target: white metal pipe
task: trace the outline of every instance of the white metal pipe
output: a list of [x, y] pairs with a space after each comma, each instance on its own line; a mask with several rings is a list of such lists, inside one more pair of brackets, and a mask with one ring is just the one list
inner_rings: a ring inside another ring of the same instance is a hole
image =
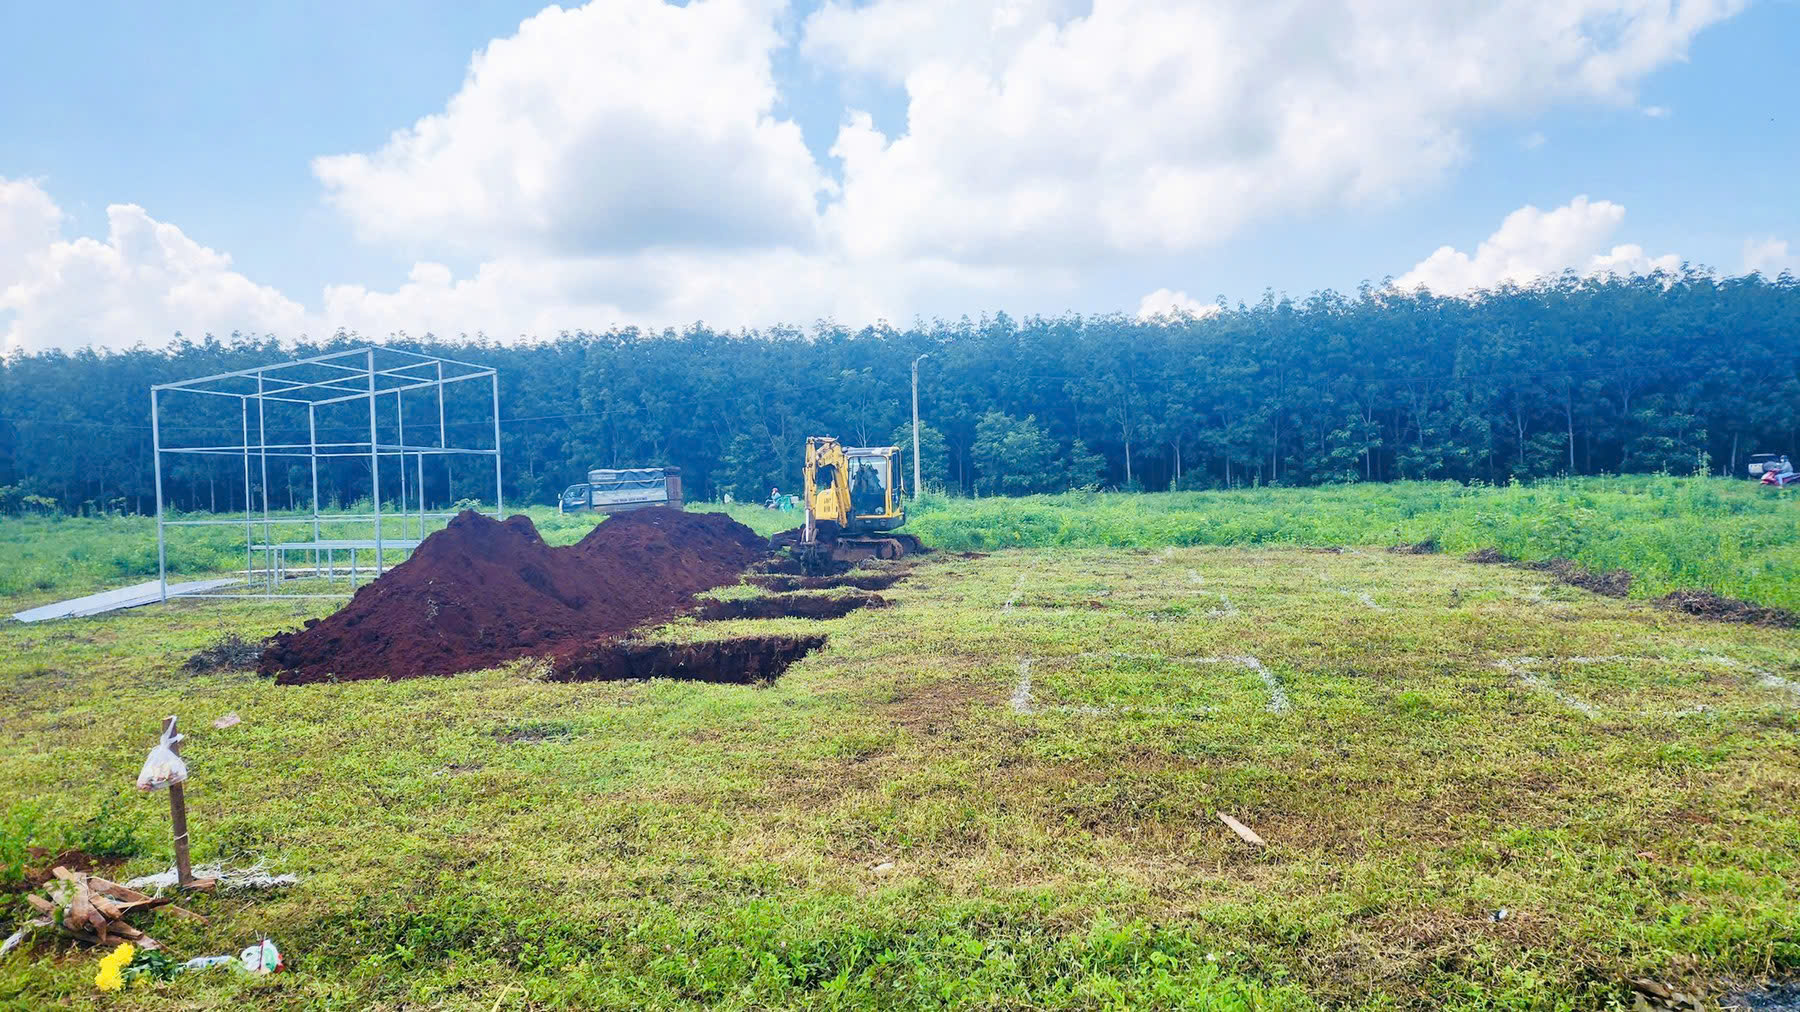
[[377, 577], [381, 576], [383, 563], [379, 476], [379, 461], [376, 410], [376, 384], [374, 368], [374, 352], [372, 348], [367, 351], [368, 368], [370, 445], [370, 458], [372, 474], [373, 504], [376, 548], [376, 563]]
[[492, 379], [492, 399], [495, 446], [494, 450], [496, 486], [496, 518], [504, 518], [503, 495], [502, 462], [500, 449], [501, 443], [500, 410], [498, 392], [497, 372], [489, 372]]
[[164, 506], [161, 467], [160, 424], [158, 408], [158, 392], [153, 388], [150, 394], [153, 438], [153, 457], [157, 526], [157, 546], [159, 573], [159, 598], [163, 603], [168, 600], [164, 519]]

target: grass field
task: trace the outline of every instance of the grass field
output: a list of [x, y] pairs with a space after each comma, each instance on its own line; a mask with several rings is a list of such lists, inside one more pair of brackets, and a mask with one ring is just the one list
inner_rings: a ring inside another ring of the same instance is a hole
[[[831, 640], [768, 688], [673, 682], [556, 684], [529, 665], [446, 679], [280, 688], [247, 672], [188, 675], [180, 662], [228, 632], [261, 637], [327, 611], [324, 602], [192, 603], [37, 626], [0, 625], [0, 682], [9, 699], [0, 787], [6, 848], [77, 846], [124, 856], [119, 877], [167, 867], [166, 803], [130, 786], [162, 715], [181, 714], [194, 776], [188, 791], [196, 856], [299, 873], [300, 885], [270, 896], [197, 898], [206, 926], [158, 915], [148, 926], [185, 958], [275, 938], [290, 972], [257, 981], [218, 971], [111, 997], [106, 1008], [472, 1009], [772, 1007], [1312, 1009], [1629, 1007], [1628, 975], [1706, 992], [1800, 964], [1800, 632], [1712, 624], [1552, 583], [1528, 570], [1369, 550], [1332, 554], [1291, 547], [1052, 547], [924, 557], [888, 592], [894, 606], [827, 621], [676, 622], [655, 635], [695, 639], [759, 631], [826, 631]], [[32, 1008], [88, 1002], [98, 956], [44, 941], [0, 961], [0, 1003]], [[968, 505], [969, 522], [1074, 514], [1069, 499]], [[1269, 842], [1253, 850], [1217, 821], [1219, 811], [1239, 817]], [[1416, 515], [1391, 532], [1395, 541], [1456, 529]], [[955, 515], [927, 510], [916, 522], [947, 542]], [[1336, 492], [1318, 492], [1290, 507], [1297, 516], [1328, 509]], [[1096, 503], [1109, 526], [1131, 504]], [[244, 722], [221, 732], [208, 723], [231, 710]]]
[[[1448, 554], [1493, 547], [1526, 561], [1567, 557], [1596, 570], [1626, 569], [1636, 577], [1633, 596], [1652, 597], [1679, 588], [1701, 588], [1763, 604], [1800, 609], [1800, 487], [1775, 491], [1745, 481], [1638, 476], [1547, 481], [1528, 486], [1496, 487], [1417, 482], [1312, 488], [1147, 494], [1075, 493], [1014, 499], [949, 499], [934, 495], [910, 506], [909, 530], [936, 546], [957, 550], [1009, 547], [1380, 546], [1431, 541]], [[0, 596], [29, 597], [34, 604], [156, 576], [154, 522], [142, 517], [8, 518], [0, 524]], [[181, 528], [170, 535], [171, 572], [187, 576], [240, 571], [244, 563], [242, 527]], [[552, 544], [573, 542], [593, 526], [594, 515], [559, 516], [552, 507], [525, 510]], [[798, 523], [797, 516], [748, 507], [699, 504], [694, 508], [726, 510], [764, 535]], [[310, 537], [310, 524], [276, 516], [272, 539]], [[372, 525], [326, 522], [326, 536], [372, 537]], [[389, 517], [383, 531], [398, 537], [399, 521]], [[260, 516], [253, 534], [262, 539]]]

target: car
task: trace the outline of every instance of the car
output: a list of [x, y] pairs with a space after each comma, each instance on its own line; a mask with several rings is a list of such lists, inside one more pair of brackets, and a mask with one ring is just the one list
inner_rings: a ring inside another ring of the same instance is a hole
[[1748, 478], [1761, 479], [1765, 473], [1776, 474], [1792, 473], [1794, 469], [1786, 454], [1759, 453], [1751, 455], [1748, 460], [1747, 469]]

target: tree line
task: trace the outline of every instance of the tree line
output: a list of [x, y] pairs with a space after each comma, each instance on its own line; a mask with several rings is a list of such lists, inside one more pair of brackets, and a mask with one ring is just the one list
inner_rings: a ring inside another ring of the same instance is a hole
[[[679, 465], [690, 497], [762, 498], [770, 487], [795, 488], [805, 436], [831, 433], [854, 445], [910, 444], [910, 368], [919, 355], [922, 461], [927, 483], [967, 495], [1016, 494], [1092, 486], [1147, 490], [1424, 479], [1492, 482], [1608, 472], [1741, 473], [1750, 453], [1800, 451], [1800, 282], [1691, 272], [1622, 278], [1562, 278], [1455, 298], [1365, 286], [1354, 295], [1326, 292], [1145, 321], [1121, 315], [967, 319], [849, 328], [832, 323], [751, 331], [618, 329], [524, 342], [391, 336], [380, 343], [498, 368], [507, 500], [546, 504], [593, 466]], [[145, 512], [154, 510], [149, 385], [369, 344], [351, 332], [324, 341], [284, 345], [271, 337], [179, 338], [163, 348], [16, 354], [0, 362], [0, 507]], [[165, 463], [164, 495], [179, 510], [239, 510], [263, 497], [263, 474], [254, 465], [247, 489], [240, 459], [203, 457]], [[434, 466], [422, 476], [430, 506], [492, 493], [493, 472]], [[345, 504], [371, 494], [367, 459], [322, 461], [320, 500]], [[272, 464], [267, 483], [272, 506], [305, 506], [312, 491], [305, 460]], [[234, 401], [198, 421], [167, 418], [165, 425], [213, 426], [237, 441]], [[448, 406], [449, 426], [492, 426], [484, 403]], [[392, 500], [399, 488], [383, 465], [382, 497]]]

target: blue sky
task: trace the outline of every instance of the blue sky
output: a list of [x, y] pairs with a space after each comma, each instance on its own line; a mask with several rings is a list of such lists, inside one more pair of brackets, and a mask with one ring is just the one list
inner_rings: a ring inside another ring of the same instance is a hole
[[[156, 343], [173, 331], [480, 330], [504, 336], [624, 323], [737, 325], [1007, 312], [1134, 311], [1154, 291], [1187, 306], [1398, 277], [1447, 289], [1607, 261], [1639, 270], [1681, 259], [1731, 272], [1792, 266], [1800, 250], [1798, 1], [1686, 4], [1693, 17], [1656, 24], [1655, 4], [1594, 0], [1583, 44], [1600, 50], [1647, 22], [1642, 44], [1616, 61], [1539, 58], [1549, 26], [1492, 41], [1465, 60], [1438, 56], [1498, 30], [1476, 17], [1423, 27], [1428, 49], [1380, 66], [1297, 39], [1309, 16], [1269, 28], [1243, 4], [1181, 4], [1177, 21], [1154, 20], [1154, 3], [1104, 5], [1013, 0], [994, 6], [903, 0], [831, 7], [711, 0], [662, 19], [647, 0], [615, 0], [515, 39], [512, 61], [428, 152], [391, 147], [390, 140], [464, 91], [472, 54], [517, 33], [539, 4], [6, 5], [0, 16], [15, 46], [0, 68], [0, 179], [13, 182], [14, 214], [0, 218], [0, 317], [7, 348]], [[1282, 129], [1209, 97], [1236, 89], [1332, 106], [1319, 130]], [[1230, 75], [1183, 77], [1266, 28], [1274, 39]], [[180, 230], [144, 271], [129, 264], [132, 225]], [[1558, 5], [1518, 0], [1505, 24], [1553, 18]], [[28, 211], [50, 204], [61, 211], [51, 248]], [[1166, 68], [1109, 94], [1086, 79], [1126, 78], [1142, 66]], [[486, 198], [552, 166], [544, 191]], [[1309, 136], [1361, 115], [1369, 126], [1317, 144]], [[855, 170], [834, 148], [847, 137], [866, 142]], [[1081, 126], [1060, 138], [1063, 89]], [[142, 217], [109, 222], [113, 205], [137, 205]], [[103, 285], [105, 270], [129, 273], [131, 285]], [[870, 130], [839, 133], [860, 109]], [[326, 171], [316, 158], [364, 155]], [[567, 101], [533, 129], [513, 127]], [[188, 246], [229, 256], [225, 267]]]

